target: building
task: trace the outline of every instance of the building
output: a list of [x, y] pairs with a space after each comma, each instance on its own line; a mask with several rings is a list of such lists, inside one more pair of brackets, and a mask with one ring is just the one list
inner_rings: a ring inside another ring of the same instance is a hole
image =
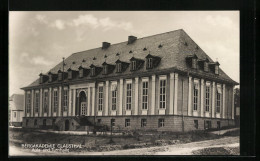
[[13, 94], [9, 99], [9, 114], [10, 112], [9, 119], [9, 125], [14, 126], [21, 127], [22, 125], [23, 118], [24, 114], [24, 96], [20, 94]]
[[165, 131], [188, 131], [192, 130], [214, 128], [231, 125], [234, 125], [234, 98], [233, 93], [234, 85], [238, 84], [223, 72], [219, 67], [219, 63], [213, 61], [182, 29], [178, 30], [142, 38], [138, 39], [134, 36], [129, 36], [127, 41], [112, 45], [107, 42], [103, 42], [101, 47], [73, 54], [57, 65], [45, 74], [40, 74], [38, 79], [28, 86], [23, 88], [25, 92], [25, 114], [23, 119], [24, 127], [33, 128], [57, 126], [55, 127], [61, 130], [83, 130], [93, 125], [103, 125], [112, 126], [117, 129], [124, 130], [132, 130], [137, 129]]

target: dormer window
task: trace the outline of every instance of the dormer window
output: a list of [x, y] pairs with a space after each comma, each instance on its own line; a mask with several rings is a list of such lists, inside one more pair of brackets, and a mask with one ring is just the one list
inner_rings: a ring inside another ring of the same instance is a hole
[[49, 77], [48, 82], [52, 82], [53, 80], [53, 76], [51, 72], [48, 73], [48, 79]]
[[79, 77], [82, 78], [84, 74], [83, 68], [79, 69]]
[[136, 61], [135, 60], [131, 62], [131, 70], [134, 71], [136, 70]]
[[48, 76], [41, 73], [40, 73], [39, 77], [40, 75], [39, 83], [41, 84], [47, 81], [48, 80]]
[[215, 74], [219, 74], [219, 67], [216, 63], [215, 68]]
[[117, 73], [123, 72], [122, 71], [122, 64], [121, 63], [117, 63], [116, 68]]
[[197, 69], [198, 67], [198, 61], [202, 61], [197, 59], [199, 58], [195, 55], [197, 54], [192, 54], [194, 55], [190, 55], [186, 57], [186, 61], [189, 67], [194, 68], [192, 69]]
[[196, 58], [192, 58], [192, 67], [193, 69], [197, 69], [197, 59]]
[[109, 64], [105, 62], [102, 64], [103, 68], [103, 75], [106, 75], [111, 73], [111, 71], [112, 73], [115, 67], [115, 65]]
[[156, 68], [154, 67], [158, 66], [161, 59], [162, 58], [155, 56], [150, 55], [152, 54], [148, 54], [146, 57], [146, 68], [149, 69]]
[[208, 62], [204, 62], [204, 71], [208, 72], [209, 68], [208, 70], [209, 66], [208, 68]]
[[217, 62], [212, 62], [214, 63], [210, 63], [210, 68], [213, 73], [217, 75], [219, 74], [219, 65], [221, 65]]
[[91, 76], [95, 76], [95, 67], [92, 67], [91, 70]]
[[58, 80], [61, 81], [62, 79], [62, 74], [64, 74], [60, 71], [59, 70], [58, 76]]
[[147, 68], [149, 69], [153, 68], [153, 58], [148, 58], [147, 61]]
[[108, 74], [108, 67], [109, 66], [105, 65], [103, 67], [103, 74], [106, 74], [104, 75]]
[[142, 67], [142, 66], [144, 62], [144, 60], [135, 58], [136, 57], [132, 57], [130, 60], [131, 62], [131, 66], [130, 70], [133, 71], [135, 71]]
[[72, 79], [72, 70], [71, 70], [69, 71], [68, 72], [68, 79]]

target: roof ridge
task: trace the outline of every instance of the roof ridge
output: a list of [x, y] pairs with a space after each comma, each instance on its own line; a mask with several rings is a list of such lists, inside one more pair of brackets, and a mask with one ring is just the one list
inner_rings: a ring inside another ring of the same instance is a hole
[[[142, 39], [156, 36], [165, 34], [174, 32], [181, 31], [186, 32], [182, 29], [176, 29], [178, 30], [174, 30], [162, 33], [152, 35], [139, 38], [136, 39], [136, 41]], [[78, 52], [72, 53], [68, 58], [73, 55], [75, 54], [79, 54], [83, 52], [94, 50], [101, 48], [103, 47], [97, 47], [95, 48], [89, 49]], [[124, 42], [114, 43], [116, 44], [112, 44], [109, 46], [116, 45], [117, 45], [128, 42], [129, 41], [122, 41]]]

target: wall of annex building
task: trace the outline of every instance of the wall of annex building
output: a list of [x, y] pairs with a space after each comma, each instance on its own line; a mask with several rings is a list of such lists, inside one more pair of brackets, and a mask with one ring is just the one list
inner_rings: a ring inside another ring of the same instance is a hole
[[[216, 117], [223, 118], [232, 118], [232, 114], [234, 110], [232, 102], [233, 100], [233, 86], [196, 78], [185, 76], [175, 73], [162, 75], [154, 75], [147, 77], [139, 77], [128, 79], [111, 80], [102, 82], [96, 82], [96, 88], [88, 87], [90, 91], [88, 92], [89, 102], [89, 116], [93, 116], [94, 111], [96, 116], [139, 115], [177, 115], [194, 116], [214, 118]], [[78, 106], [77, 101], [77, 92], [74, 90], [81, 89], [80, 84], [78, 84], [78, 88], [74, 88], [68, 87], [68, 110], [65, 112], [62, 111], [61, 102], [61, 87], [36, 89], [25, 91], [25, 117], [46, 117], [69, 116], [75, 116], [75, 108]], [[166, 80], [166, 108], [162, 110], [159, 109], [159, 98], [160, 88], [159, 84], [161, 78]], [[142, 87], [144, 81], [148, 81], [148, 110], [142, 110], [142, 94], [143, 90]], [[132, 95], [131, 110], [126, 110], [126, 90], [128, 82], [132, 82]], [[220, 86], [222, 91], [221, 98], [220, 113], [216, 116], [216, 101], [212, 98], [216, 99], [216, 93], [218, 84]], [[116, 111], [112, 111], [112, 91], [111, 84], [117, 84], [117, 92]], [[198, 85], [198, 104], [196, 112], [193, 109], [193, 101], [194, 83], [195, 79]], [[209, 110], [206, 115], [205, 108], [205, 89], [208, 84], [210, 87], [210, 103]], [[98, 111], [98, 87], [103, 85], [103, 106], [102, 111]], [[57, 90], [58, 97], [58, 110], [55, 114], [54, 109], [53, 92]], [[48, 110], [44, 113], [43, 108], [44, 92], [48, 92]], [[37, 114], [34, 109], [36, 101], [35, 100], [35, 93], [39, 93], [39, 111]], [[30, 95], [30, 111], [26, 110], [28, 97]], [[214, 88], [214, 94], [212, 93]], [[92, 108], [93, 104], [95, 108]]]

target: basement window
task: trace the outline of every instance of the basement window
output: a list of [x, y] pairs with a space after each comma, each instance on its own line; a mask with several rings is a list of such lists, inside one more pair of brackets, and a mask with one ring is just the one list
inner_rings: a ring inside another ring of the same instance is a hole
[[130, 127], [130, 119], [125, 119], [125, 127]]
[[158, 127], [164, 127], [165, 123], [165, 120], [163, 119], [159, 119], [158, 122]]

